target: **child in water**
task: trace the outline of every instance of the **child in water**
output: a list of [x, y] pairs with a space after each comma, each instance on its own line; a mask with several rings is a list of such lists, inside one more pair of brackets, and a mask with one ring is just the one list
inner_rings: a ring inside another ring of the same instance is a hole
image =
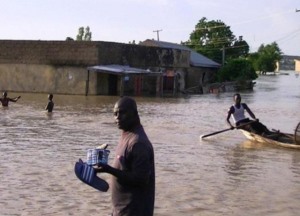
[[46, 109], [48, 113], [51, 113], [53, 111], [54, 105], [53, 98], [53, 94], [49, 94], [48, 97], [48, 103], [46, 107], [45, 106], [45, 111]]

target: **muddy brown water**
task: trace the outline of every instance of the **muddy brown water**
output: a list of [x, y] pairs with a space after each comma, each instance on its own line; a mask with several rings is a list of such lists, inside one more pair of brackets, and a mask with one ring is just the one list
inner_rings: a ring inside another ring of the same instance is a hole
[[[156, 192], [155, 215], [160, 216], [177, 215], [232, 216], [249, 215], [296, 216], [300, 211], [300, 151], [250, 142], [238, 131], [229, 131], [200, 141], [200, 135], [227, 128], [225, 121], [227, 110], [232, 102], [232, 93], [196, 95], [185, 98], [136, 98], [142, 123], [155, 148], [156, 168]], [[118, 140], [120, 132], [113, 123], [112, 108], [118, 97], [92, 96], [76, 96], [54, 95], [55, 106], [53, 115], [49, 116], [43, 110], [47, 102], [47, 94], [29, 94], [21, 93], [22, 97], [17, 103], [10, 103], [9, 109], [0, 109], [0, 215], [20, 215], [24, 216], [55, 215], [110, 215], [110, 191], [106, 193], [98, 192], [79, 181], [73, 171], [75, 161], [79, 158], [85, 159], [87, 149], [107, 142], [111, 150], [110, 163], [114, 155], [113, 150]], [[247, 103], [258, 118], [270, 128], [292, 133], [300, 119], [300, 79], [293, 71], [288, 75], [260, 76], [253, 91], [242, 92], [242, 101]], [[109, 180], [109, 174], [101, 174], [102, 178]], [[19, 94], [8, 93], [12, 97]]]

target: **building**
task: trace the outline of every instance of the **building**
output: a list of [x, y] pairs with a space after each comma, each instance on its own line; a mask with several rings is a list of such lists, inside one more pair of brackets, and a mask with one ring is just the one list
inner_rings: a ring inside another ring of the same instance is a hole
[[280, 61], [278, 63], [277, 61], [277, 66], [276, 71], [296, 71], [296, 61], [299, 61], [300, 60], [300, 56], [295, 56], [285, 55], [280, 56], [282, 57]]
[[138, 96], [145, 95], [151, 95], [162, 96], [162, 72], [153, 72], [148, 69], [134, 68], [129, 66], [123, 65], [98, 65], [96, 66], [92, 66], [87, 68], [88, 72], [87, 81], [86, 95], [88, 95], [89, 87], [89, 74], [94, 72], [98, 73], [97, 76], [98, 83], [97, 81], [98, 94], [105, 95], [114, 95], [118, 94], [122, 96], [125, 95], [134, 95]]
[[[142, 46], [138, 45], [96, 41], [57, 41], [23, 40], [0, 40], [0, 90], [19, 92], [67, 94], [90, 95], [121, 95], [125, 93], [136, 95], [152, 94], [159, 95], [163, 94], [164, 87], [162, 78], [160, 68], [188, 68], [190, 64], [190, 51], [169, 48]], [[116, 73], [111, 71], [113, 67], [103, 70], [103, 66], [109, 65], [116, 65], [120, 68], [126, 69], [122, 72]], [[95, 66], [102, 67], [99, 71]], [[135, 72], [129, 72], [133, 67]]]
[[170, 65], [169, 67], [160, 68], [160, 70], [163, 70], [163, 74], [164, 90], [171, 93], [180, 92], [206, 93], [208, 93], [205, 87], [210, 82], [214, 81], [215, 76], [221, 65], [206, 57], [183, 45], [168, 42], [153, 40], [147, 40], [139, 44], [141, 45], [153, 47], [166, 48], [174, 50], [186, 51], [190, 53], [189, 60], [189, 67], [179, 67]]
[[300, 60], [295, 59], [295, 70], [296, 72], [300, 72]]

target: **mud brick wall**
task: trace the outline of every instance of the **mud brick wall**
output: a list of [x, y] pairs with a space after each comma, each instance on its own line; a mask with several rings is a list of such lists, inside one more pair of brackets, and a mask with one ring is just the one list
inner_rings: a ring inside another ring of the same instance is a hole
[[90, 42], [80, 42], [80, 43], [73, 41], [16, 41], [8, 40], [6, 41], [0, 41], [0, 64], [8, 63], [13, 64], [37, 64], [60, 65], [86, 65], [97, 64], [98, 60], [98, 55], [97, 44]]
[[[0, 91], [5, 90], [19, 92], [48, 92], [64, 94], [84, 94], [86, 90], [87, 70], [88, 66], [113, 64], [128, 65], [145, 69], [152, 67], [158, 68], [163, 67], [175, 67], [184, 68], [189, 67], [189, 52], [171, 49], [110, 42], [94, 41], [45, 41], [23, 40], [0, 40]], [[89, 89], [89, 94], [97, 94], [97, 83], [96, 74], [90, 74]]]
[[179, 67], [189, 67], [189, 52], [185, 51], [163, 48], [134, 45], [109, 42], [91, 41], [54, 41], [6, 40], [0, 40], [0, 64], [36, 64], [57, 65], [90, 66], [100, 64], [124, 64], [136, 67], [160, 66]]

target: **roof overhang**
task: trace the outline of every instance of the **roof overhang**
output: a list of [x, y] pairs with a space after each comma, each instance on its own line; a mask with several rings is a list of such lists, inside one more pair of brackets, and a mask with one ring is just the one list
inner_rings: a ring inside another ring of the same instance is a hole
[[191, 67], [196, 67], [211, 68], [220, 68], [221, 66], [220, 65], [210, 64], [200, 64], [192, 62], [190, 63]]
[[92, 71], [95, 72], [112, 74], [117, 75], [151, 75], [158, 76], [162, 75], [162, 72], [152, 72], [151, 70], [147, 69], [136, 68], [124, 65], [116, 65], [112, 64], [114, 65], [101, 65], [91, 66], [87, 68], [88, 71]]

